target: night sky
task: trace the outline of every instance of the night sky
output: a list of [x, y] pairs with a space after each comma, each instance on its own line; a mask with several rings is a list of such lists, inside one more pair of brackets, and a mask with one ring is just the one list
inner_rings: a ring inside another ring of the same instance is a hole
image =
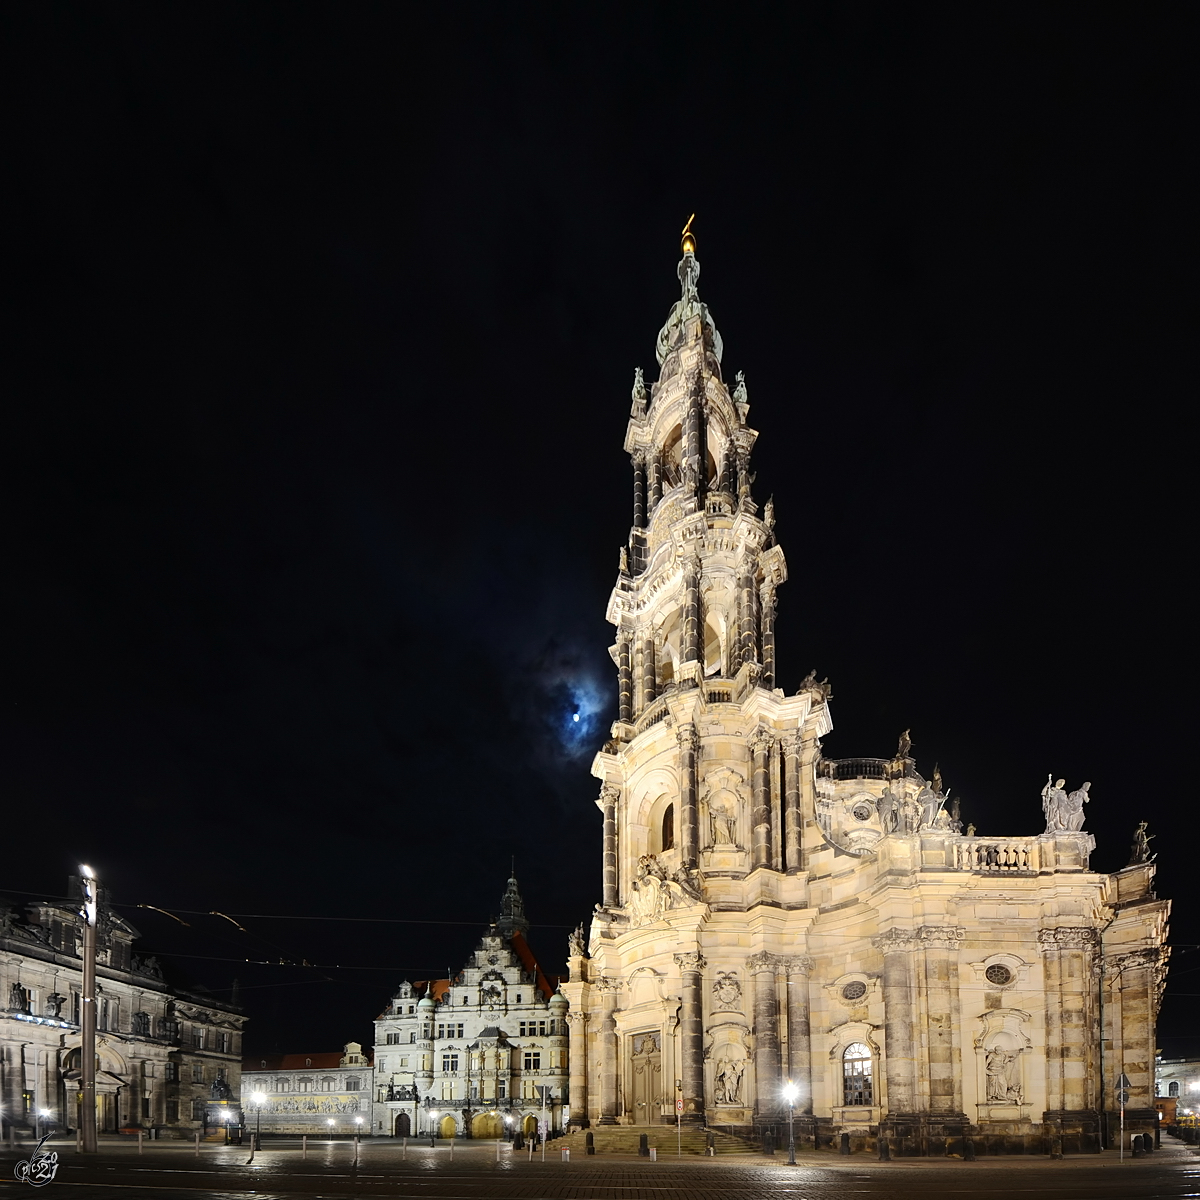
[[[980, 833], [1038, 833], [1046, 773], [1092, 784], [1096, 868], [1123, 866], [1135, 822], [1150, 820], [1177, 946], [1159, 1042], [1167, 1054], [1200, 1053], [1194, 1017], [1200, 979], [1187, 756], [1195, 745], [1193, 548], [1194, 228], [1192, 6], [897, 4], [553, 6], [259, 3], [250, 5], [16, 4], [4, 8], [2, 429], [4, 650], [0, 769], [5, 889], [60, 895], [76, 862], [89, 861], [121, 904], [178, 910], [188, 927], [148, 910], [122, 909], [175, 977], [228, 999], [238, 978], [253, 1052], [322, 1050], [363, 1039], [397, 982], [458, 968], [498, 906], [513, 855], [545, 969], [562, 969], [566, 934], [600, 898], [599, 818], [589, 763], [616, 711], [605, 606], [631, 516], [631, 471], [622, 447], [634, 366], [655, 378], [654, 337], [676, 298], [679, 230], [695, 210], [704, 298], [725, 341], [725, 377], [747, 372], [759, 502], [772, 495], [791, 578], [779, 595], [779, 682], [791, 693], [811, 667], [834, 683], [829, 756], [890, 755], [906, 726], [926, 774], [936, 762]], [[226, 922], [208, 911], [322, 918]]]

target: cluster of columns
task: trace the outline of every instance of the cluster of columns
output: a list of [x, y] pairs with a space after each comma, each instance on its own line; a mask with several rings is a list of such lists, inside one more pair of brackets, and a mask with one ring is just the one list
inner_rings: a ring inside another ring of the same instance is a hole
[[[811, 1052], [808, 978], [814, 966], [812, 958], [804, 955], [784, 956], [762, 952], [747, 959], [747, 970], [753, 980], [753, 1002], [755, 1045], [754, 1057], [757, 1099], [755, 1112], [757, 1121], [768, 1122], [777, 1119], [784, 1112], [783, 1090], [785, 1078], [796, 1085], [798, 1094], [795, 1112], [800, 1118], [812, 1115]], [[785, 980], [786, 1065], [783, 1058], [778, 993], [780, 976]]]
[[[1098, 933], [1090, 927], [1061, 927], [1039, 931], [1038, 942], [1042, 957], [1046, 1000], [1046, 1123], [1059, 1127], [1067, 1113], [1095, 1111], [1099, 1108], [1098, 1080], [1089, 1065], [1094, 1056], [1093, 1042], [1097, 1019], [1093, 965], [1099, 946]], [[1154, 1029], [1152, 1020], [1146, 1028]]]

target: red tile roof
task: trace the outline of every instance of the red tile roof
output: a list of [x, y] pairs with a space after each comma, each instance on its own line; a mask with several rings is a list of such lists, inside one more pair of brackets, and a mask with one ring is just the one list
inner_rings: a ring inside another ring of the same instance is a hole
[[[247, 1056], [243, 1058], [242, 1071], [257, 1071], [265, 1069], [274, 1071], [285, 1070], [292, 1071], [309, 1069], [314, 1070], [326, 1070], [340, 1068], [343, 1051], [334, 1052], [315, 1052], [295, 1054]], [[364, 1054], [370, 1064], [372, 1053], [368, 1048]]]

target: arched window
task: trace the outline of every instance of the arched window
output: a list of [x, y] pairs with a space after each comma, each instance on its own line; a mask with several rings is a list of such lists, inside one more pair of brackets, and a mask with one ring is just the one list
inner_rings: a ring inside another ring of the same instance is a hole
[[667, 851], [673, 849], [675, 844], [675, 831], [674, 808], [673, 804], [668, 804], [664, 811], [661, 828], [661, 851]]
[[1174, 1081], [1169, 1084], [1168, 1092], [1168, 1096], [1173, 1097], [1178, 1097], [1180, 1090], [1178, 1081]]
[[855, 1105], [869, 1106], [873, 1104], [872, 1069], [872, 1059], [870, 1050], [865, 1044], [854, 1042], [847, 1047], [843, 1055], [843, 1104], [848, 1106]]

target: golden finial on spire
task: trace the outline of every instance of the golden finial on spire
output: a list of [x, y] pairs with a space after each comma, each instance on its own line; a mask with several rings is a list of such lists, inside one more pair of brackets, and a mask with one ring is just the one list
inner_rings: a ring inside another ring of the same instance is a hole
[[694, 255], [696, 250], [696, 240], [694, 235], [691, 231], [691, 226], [696, 214], [694, 212], [689, 218], [682, 232], [682, 238], [681, 247], [682, 253]]

